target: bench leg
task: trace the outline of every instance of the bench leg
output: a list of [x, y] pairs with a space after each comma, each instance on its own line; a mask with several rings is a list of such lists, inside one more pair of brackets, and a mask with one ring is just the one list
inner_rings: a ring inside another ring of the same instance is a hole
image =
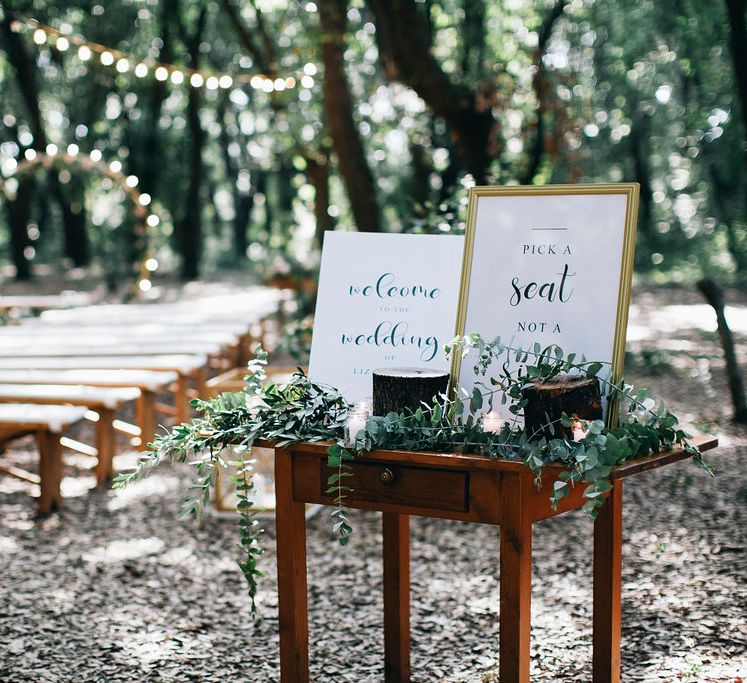
[[39, 474], [40, 478], [40, 495], [38, 503], [39, 514], [46, 515], [61, 507], [62, 501], [60, 488], [62, 477], [62, 458], [60, 440], [60, 435], [47, 431], [39, 431], [37, 436], [40, 458]]
[[137, 399], [136, 406], [137, 422], [141, 430], [140, 438], [141, 438], [140, 450], [147, 450], [147, 444], [154, 440], [156, 431], [156, 419], [155, 396], [154, 392], [142, 389], [140, 397]]
[[409, 515], [383, 512], [382, 516], [383, 524], [383, 585], [384, 619], [385, 683], [407, 683], [410, 679], [410, 636], [409, 553]]
[[[522, 499], [524, 474], [503, 474], [501, 507], [502, 515], [500, 530], [500, 642], [499, 646], [500, 676], [501, 683], [530, 683], [530, 634], [532, 526], [526, 505]], [[533, 485], [529, 481], [526, 486]]]
[[275, 472], [278, 596], [281, 683], [309, 683], [308, 633], [308, 602], [307, 585], [305, 504], [294, 501], [292, 486], [292, 456], [289, 450], [275, 449]]
[[598, 683], [620, 683], [621, 599], [622, 549], [622, 480], [615, 480], [611, 491], [594, 524], [593, 595], [593, 682]]
[[179, 374], [175, 384], [174, 399], [176, 412], [175, 413], [175, 419], [177, 424], [188, 422], [190, 418], [191, 407], [190, 405], [188, 380], [186, 376]]
[[115, 410], [103, 408], [98, 411], [99, 419], [96, 425], [96, 436], [98, 455], [98, 460], [96, 470], [97, 485], [101, 486], [110, 481], [113, 475], [113, 461], [115, 448], [114, 437], [114, 426]]

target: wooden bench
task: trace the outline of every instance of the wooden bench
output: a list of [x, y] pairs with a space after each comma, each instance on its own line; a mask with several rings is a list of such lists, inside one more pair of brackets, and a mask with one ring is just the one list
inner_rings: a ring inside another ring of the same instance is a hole
[[[191, 379], [199, 396], [206, 396], [205, 384], [208, 359], [205, 354], [169, 354], [148, 356], [133, 355], [93, 356], [41, 356], [18, 359], [0, 357], [0, 370], [32, 369], [37, 370], [75, 370], [86, 369], [109, 370], [148, 370], [177, 372], [174, 392], [175, 408], [173, 414], [179, 422], [187, 421], [190, 415], [189, 394], [189, 383]], [[161, 411], [169, 414], [169, 406], [160, 406]]]
[[141, 392], [136, 404], [137, 427], [118, 420], [114, 421], [114, 428], [135, 437], [139, 437], [141, 449], [145, 449], [148, 443], [154, 439], [156, 433], [158, 404], [156, 400], [156, 394], [165, 391], [179, 379], [179, 375], [175, 372], [132, 370], [87, 369], [55, 370], [6, 369], [0, 371], [0, 384], [33, 384], [84, 385], [94, 387], [134, 387]]
[[61, 435], [72, 425], [83, 419], [87, 408], [65, 405], [3, 404], [0, 407], [0, 444], [31, 433], [36, 433], [39, 450], [39, 474], [35, 476], [11, 466], [0, 466], [0, 471], [10, 475], [39, 485], [40, 491], [38, 506], [40, 514], [48, 514], [60, 506], [62, 502], [60, 488], [62, 473]]
[[116, 413], [125, 403], [139, 399], [142, 391], [133, 387], [111, 388], [72, 385], [18, 384], [0, 384], [0, 403], [22, 403], [46, 405], [51, 404], [64, 404], [87, 407], [85, 418], [96, 423], [96, 443], [95, 448], [64, 436], [60, 439], [62, 446], [97, 458], [96, 477], [98, 485], [102, 485], [111, 479], [113, 474], [113, 460], [115, 452], [115, 421]]

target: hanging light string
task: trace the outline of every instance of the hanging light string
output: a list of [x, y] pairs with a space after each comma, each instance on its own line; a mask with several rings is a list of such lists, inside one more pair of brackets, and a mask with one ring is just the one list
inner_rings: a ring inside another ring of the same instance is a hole
[[122, 163], [117, 159], [108, 164], [102, 160], [101, 150], [94, 150], [89, 154], [81, 153], [77, 145], [70, 144], [65, 151], [59, 151], [56, 145], [48, 144], [44, 152], [30, 148], [26, 149], [21, 160], [5, 166], [12, 173], [7, 177], [0, 176], [0, 192], [12, 200], [16, 190], [15, 183], [11, 182], [18, 176], [30, 171], [39, 165], [49, 170], [54, 166], [78, 166], [87, 171], [95, 170], [121, 188], [132, 205], [132, 213], [134, 221], [133, 231], [136, 237], [142, 238], [145, 244], [142, 257], [139, 263], [136, 279], [128, 296], [132, 296], [150, 290], [152, 286], [151, 275], [160, 267], [152, 248], [151, 234], [160, 222], [159, 217], [147, 208], [151, 203], [151, 196], [138, 190], [139, 179], [133, 175], [125, 175], [122, 171]]
[[299, 85], [304, 88], [313, 88], [316, 68], [312, 63], [306, 64], [297, 79], [294, 75], [273, 78], [263, 74], [231, 74], [192, 69], [150, 59], [138, 60], [124, 52], [62, 31], [33, 19], [15, 14], [10, 28], [17, 34], [31, 29], [34, 44], [40, 48], [48, 43], [61, 52], [66, 52], [72, 47], [77, 47], [77, 55], [80, 60], [86, 62], [95, 58], [104, 66], [112, 68], [121, 74], [132, 73], [140, 79], [152, 75], [157, 81], [170, 81], [175, 85], [185, 84], [195, 88], [205, 88], [209, 90], [228, 89], [237, 84], [248, 85], [254, 89], [268, 93], [279, 92], [292, 89]]

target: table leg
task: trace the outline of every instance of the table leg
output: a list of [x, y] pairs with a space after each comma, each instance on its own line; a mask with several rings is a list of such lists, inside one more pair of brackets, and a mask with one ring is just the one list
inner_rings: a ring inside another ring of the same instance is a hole
[[410, 679], [410, 639], [409, 618], [410, 614], [409, 595], [409, 515], [383, 512], [382, 516], [383, 522], [383, 570], [385, 677], [385, 683], [408, 683]]
[[[501, 503], [502, 513], [500, 531], [500, 683], [529, 683], [530, 666], [531, 559], [532, 553], [532, 524], [526, 508], [526, 501], [522, 500], [524, 487], [523, 474], [508, 473], [503, 475]], [[531, 487], [531, 481], [525, 484]]]
[[308, 602], [307, 587], [305, 505], [294, 500], [292, 482], [292, 460], [291, 451], [286, 449], [275, 449], [275, 473], [278, 594], [280, 643], [281, 683], [309, 683], [308, 645]]
[[615, 480], [611, 491], [594, 524], [593, 595], [593, 679], [595, 683], [620, 683], [621, 598], [622, 546], [622, 480]]

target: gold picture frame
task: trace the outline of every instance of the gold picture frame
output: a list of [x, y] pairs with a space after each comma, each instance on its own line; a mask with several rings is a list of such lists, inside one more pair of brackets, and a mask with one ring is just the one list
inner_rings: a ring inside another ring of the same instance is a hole
[[[455, 335], [465, 335], [469, 309], [476, 241], [478, 208], [481, 198], [498, 197], [533, 197], [595, 195], [622, 195], [625, 199], [625, 210], [621, 248], [612, 357], [608, 359], [611, 364], [611, 376], [615, 381], [621, 378], [624, 366], [625, 343], [627, 328], [634, 258], [637, 220], [640, 187], [638, 183], [613, 183], [609, 184], [567, 184], [536, 186], [490, 186], [474, 187], [469, 190], [469, 198], [463, 262], [460, 286], [459, 304], [456, 323]], [[451, 366], [451, 384], [454, 388], [459, 381], [462, 367], [461, 354], [455, 354]], [[616, 407], [612, 406], [607, 415], [609, 421], [615, 417]], [[532, 228], [539, 230], [560, 230], [564, 228]], [[494, 335], [484, 330], [469, 330], [485, 334]]]

